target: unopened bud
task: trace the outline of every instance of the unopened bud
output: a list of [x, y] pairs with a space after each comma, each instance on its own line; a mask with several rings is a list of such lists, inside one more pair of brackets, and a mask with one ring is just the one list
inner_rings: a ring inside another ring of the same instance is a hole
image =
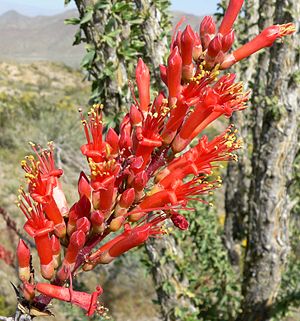
[[111, 222], [109, 226], [110, 230], [114, 232], [118, 231], [122, 226], [125, 220], [126, 219], [122, 216], [120, 216], [115, 218], [111, 221]]
[[19, 279], [23, 281], [28, 281], [30, 277], [30, 262], [31, 256], [30, 251], [25, 242], [21, 239], [20, 239], [18, 244], [17, 251], [17, 256], [19, 268], [18, 271], [19, 275]]

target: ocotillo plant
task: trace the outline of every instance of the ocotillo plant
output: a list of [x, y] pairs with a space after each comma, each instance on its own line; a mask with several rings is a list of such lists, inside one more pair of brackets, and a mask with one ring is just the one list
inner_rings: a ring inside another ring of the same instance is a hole
[[81, 171], [78, 183], [79, 200], [69, 208], [59, 180], [64, 171], [56, 168], [54, 160], [54, 146], [51, 142], [46, 150], [32, 143], [33, 154], [21, 162], [29, 188], [20, 187], [19, 206], [27, 220], [24, 226], [25, 231], [34, 239], [40, 262], [40, 275], [49, 282], [42, 283], [35, 280], [31, 263], [31, 253], [24, 241], [20, 240], [17, 251], [19, 265], [20, 291], [22, 295], [22, 303], [44, 312], [53, 298], [80, 306], [90, 316], [96, 312], [105, 315], [107, 310], [97, 302], [102, 290], [99, 285], [93, 294], [73, 290], [72, 281], [80, 269], [87, 272], [100, 264], [108, 264], [124, 253], [146, 242], [149, 237], [157, 237], [166, 233], [165, 223], [169, 221], [182, 231], [188, 228], [188, 218], [182, 215], [181, 210], [187, 210], [189, 201], [194, 200], [205, 202], [205, 196], [220, 186], [221, 177], [214, 177], [213, 171], [221, 162], [238, 159], [233, 152], [241, 147], [241, 141], [236, 136], [236, 130], [232, 124], [222, 133], [210, 140], [202, 133], [211, 123], [222, 116], [230, 117], [234, 111], [244, 110], [250, 93], [243, 90], [243, 84], [235, 81], [235, 74], [219, 74], [234, 64], [263, 48], [272, 45], [275, 40], [296, 31], [292, 23], [271, 26], [245, 45], [231, 52], [234, 39], [233, 24], [243, 4], [243, 0], [231, 0], [218, 31], [212, 17], [204, 17], [198, 33], [188, 25], [183, 32], [179, 31], [174, 34], [167, 64], [160, 67], [161, 77], [168, 90], [162, 91], [154, 97], [150, 90], [150, 73], [142, 58], [138, 60], [136, 71], [137, 98], [132, 85], [132, 104], [117, 130], [104, 127], [101, 105], [94, 105], [86, 117], [81, 110], [81, 120], [87, 142], [81, 148], [82, 154], [86, 157], [90, 170], [89, 176]]

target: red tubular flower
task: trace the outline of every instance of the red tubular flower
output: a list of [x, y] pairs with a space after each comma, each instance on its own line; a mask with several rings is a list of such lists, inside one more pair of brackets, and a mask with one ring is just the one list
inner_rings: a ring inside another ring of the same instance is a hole
[[167, 74], [167, 85], [169, 92], [169, 105], [172, 106], [176, 104], [177, 99], [176, 99], [180, 92], [181, 81], [182, 69], [182, 59], [179, 52], [178, 47], [175, 47], [172, 51], [168, 59]]
[[188, 201], [195, 200], [199, 201], [204, 202], [201, 198], [194, 198], [195, 195], [199, 195], [206, 194], [218, 187], [220, 182], [221, 182], [219, 178], [216, 180], [209, 182], [204, 179], [204, 177], [196, 177], [184, 183], [179, 179], [175, 176], [171, 185], [165, 188], [164, 186], [155, 185], [145, 198], [141, 202], [133, 211], [128, 213], [130, 221], [135, 222], [139, 220], [146, 215], [146, 213], [156, 210], [169, 210], [179, 206], [181, 207], [186, 205]]
[[27, 194], [21, 189], [21, 193], [18, 206], [22, 211], [26, 217], [27, 221], [24, 226], [25, 231], [34, 238], [41, 266], [41, 270], [42, 276], [46, 279], [51, 279], [54, 274], [54, 266], [52, 248], [50, 239], [49, 234], [53, 232], [54, 229], [53, 222], [49, 221], [45, 218], [41, 204], [34, 204]]
[[83, 270], [86, 271], [92, 270], [97, 264], [97, 260], [101, 255], [101, 254], [105, 252], [115, 244], [126, 237], [126, 235], [130, 233], [131, 229], [129, 224], [127, 222], [124, 227], [124, 232], [115, 237], [103, 245], [96, 251], [93, 254], [89, 255], [87, 262], [83, 265]]
[[19, 279], [22, 281], [28, 281], [30, 277], [30, 265], [31, 255], [30, 251], [25, 242], [21, 239], [20, 238], [17, 249], [18, 269]]
[[220, 26], [219, 31], [222, 35], [226, 35], [230, 32], [233, 25], [239, 13], [244, 2], [244, 0], [230, 0], [228, 7], [226, 11], [223, 19]]
[[89, 159], [91, 159], [96, 162], [101, 162], [104, 157], [106, 149], [106, 144], [103, 140], [102, 135], [103, 130], [102, 117], [102, 111], [103, 105], [94, 105], [91, 109], [88, 115], [89, 118], [88, 121], [84, 119], [83, 115], [81, 115], [82, 121], [84, 128], [85, 135], [87, 140], [87, 144], [81, 146], [81, 150], [82, 154], [86, 156]]
[[105, 161], [101, 163], [94, 163], [90, 160], [89, 164], [91, 168], [91, 184], [93, 189], [92, 196], [92, 201], [94, 209], [98, 210], [98, 209], [106, 213], [107, 218], [110, 214], [110, 209], [112, 208], [115, 196], [115, 184], [116, 178], [120, 170], [120, 165], [113, 160], [107, 162]]
[[150, 75], [148, 67], [146, 65], [141, 58], [139, 58], [136, 70], [136, 81], [138, 88], [140, 103], [140, 108], [144, 113], [148, 111], [148, 107], [150, 103]]
[[82, 249], [85, 243], [86, 239], [85, 233], [81, 230], [74, 232], [71, 237], [70, 240], [64, 259], [61, 267], [57, 274], [58, 278], [62, 281], [65, 281], [70, 275], [74, 268], [76, 260], [80, 250]]
[[103, 246], [98, 253], [93, 255], [88, 258], [88, 261], [91, 261], [93, 265], [98, 264], [108, 264], [116, 258], [129, 250], [142, 244], [152, 235], [163, 234], [164, 232], [159, 224], [166, 219], [166, 216], [159, 216], [151, 221], [142, 225], [134, 227], [133, 229], [126, 229], [121, 235], [117, 237], [115, 241], [107, 244], [105, 248]]
[[99, 285], [96, 289], [96, 291], [90, 294], [83, 292], [75, 291], [72, 289], [58, 286], [46, 283], [36, 283], [36, 290], [45, 295], [62, 301], [66, 301], [76, 305], [88, 312], [87, 313], [87, 316], [92, 316], [96, 312], [102, 315], [105, 310], [104, 308], [100, 306], [98, 302], [98, 298], [103, 292], [102, 288]]
[[233, 84], [234, 78], [231, 74], [224, 76], [215, 84], [213, 88], [207, 88], [206, 93], [203, 95], [202, 99], [196, 107], [193, 113], [191, 113], [182, 126], [180, 131], [174, 140], [172, 144], [173, 151], [176, 153], [182, 151], [191, 141], [194, 138], [212, 122], [216, 119], [223, 115], [230, 117], [234, 111], [241, 110], [246, 108], [245, 104], [249, 98], [249, 92], [243, 93], [243, 84], [241, 83]]
[[142, 157], [143, 163], [139, 170], [143, 170], [148, 164], [152, 153], [154, 149], [162, 145], [162, 140], [159, 131], [163, 123], [165, 115], [160, 112], [150, 112], [146, 117], [142, 127], [137, 127], [136, 134], [133, 147], [136, 157]]
[[120, 153], [121, 153], [126, 157], [131, 155], [132, 142], [131, 135], [131, 129], [132, 131], [130, 120], [130, 116], [127, 114], [123, 119], [121, 124], [120, 127], [120, 132], [119, 147]]
[[156, 175], [156, 181], [160, 187], [168, 188], [171, 187], [175, 180], [182, 180], [187, 176], [191, 174], [196, 176], [200, 174], [211, 174], [211, 170], [213, 167], [213, 163], [223, 161], [227, 161], [231, 159], [236, 159], [236, 155], [231, 153], [241, 147], [241, 141], [236, 139], [236, 130], [232, 131], [232, 126], [229, 126], [226, 131], [209, 142], [207, 136], [203, 136], [197, 145], [179, 157], [174, 159], [168, 166]]
[[284, 36], [292, 34], [296, 31], [295, 26], [292, 22], [287, 24], [279, 25], [274, 25], [269, 27], [265, 29], [256, 37], [252, 40], [233, 52], [232, 54], [227, 56], [221, 66], [222, 69], [226, 69], [228, 68], [237, 62], [248, 57], [254, 53], [266, 47], [272, 46], [276, 39], [280, 38]]
[[43, 204], [43, 208], [47, 216], [55, 225], [55, 232], [59, 237], [63, 237], [66, 232], [65, 224], [63, 219], [63, 215], [66, 215], [68, 211], [67, 203], [65, 197], [58, 179], [64, 172], [60, 169], [56, 169], [54, 162], [54, 148], [52, 143], [49, 143], [49, 150], [43, 150], [39, 152], [36, 148], [34, 144], [31, 143], [32, 148], [36, 154], [38, 161], [31, 155], [21, 162], [22, 167], [26, 173], [25, 177], [28, 179], [29, 185], [29, 192], [34, 201]]

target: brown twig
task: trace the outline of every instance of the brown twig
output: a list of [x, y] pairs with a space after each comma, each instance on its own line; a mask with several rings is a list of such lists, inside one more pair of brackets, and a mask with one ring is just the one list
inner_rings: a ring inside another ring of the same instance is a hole
[[[0, 214], [3, 218], [6, 223], [7, 227], [12, 231], [20, 238], [21, 238], [27, 242], [31, 247], [35, 247], [34, 243], [25, 236], [22, 232], [17, 226], [17, 224], [10, 216], [6, 211], [4, 208], [0, 207]], [[0, 320], [1, 321], [1, 318]]]

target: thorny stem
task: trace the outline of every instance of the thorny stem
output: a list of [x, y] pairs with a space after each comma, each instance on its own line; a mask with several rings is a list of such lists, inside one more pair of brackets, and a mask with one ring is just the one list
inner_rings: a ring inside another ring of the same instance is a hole
[[17, 226], [16, 222], [11, 218], [4, 208], [0, 207], [0, 214], [3, 218], [6, 223], [7, 227], [12, 231], [20, 238], [26, 241], [27, 244], [31, 244], [29, 245], [34, 248], [35, 247], [34, 243], [25, 236], [20, 230]]

